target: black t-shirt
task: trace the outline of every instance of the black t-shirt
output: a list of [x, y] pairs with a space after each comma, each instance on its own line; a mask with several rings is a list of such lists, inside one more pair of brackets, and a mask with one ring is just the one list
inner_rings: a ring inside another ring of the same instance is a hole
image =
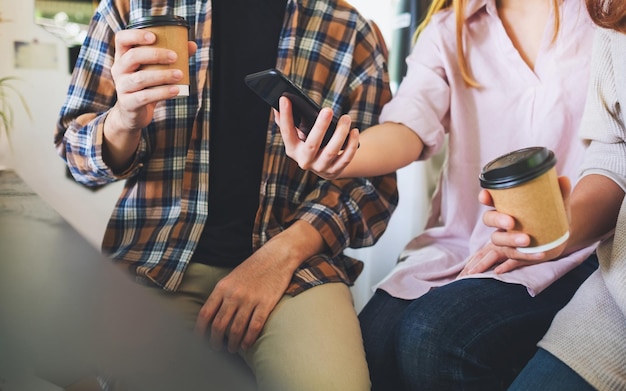
[[209, 190], [208, 219], [202, 233], [199, 244], [192, 258], [192, 262], [199, 262], [217, 266], [235, 267], [252, 254], [252, 231], [259, 200], [259, 191], [270, 110], [269, 106], [251, 91], [244, 83], [244, 77], [248, 74], [274, 67], [276, 63], [278, 41], [285, 13], [286, 0], [212, 0], [212, 45], [211, 98], [209, 172]]

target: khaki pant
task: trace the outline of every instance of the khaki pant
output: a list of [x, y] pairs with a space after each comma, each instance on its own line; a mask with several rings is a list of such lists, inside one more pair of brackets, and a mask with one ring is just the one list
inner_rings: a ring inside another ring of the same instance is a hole
[[[309, 289], [294, 297], [286, 295], [281, 299], [268, 319], [259, 338], [250, 350], [240, 353], [254, 373], [259, 389], [263, 391], [361, 391], [370, 389], [369, 377], [359, 324], [349, 288], [344, 283], [328, 283]], [[219, 280], [229, 273], [231, 269], [214, 267], [192, 262], [186, 271], [178, 291], [174, 294], [151, 288], [160, 298], [180, 311], [191, 329], [195, 325], [197, 314]]]

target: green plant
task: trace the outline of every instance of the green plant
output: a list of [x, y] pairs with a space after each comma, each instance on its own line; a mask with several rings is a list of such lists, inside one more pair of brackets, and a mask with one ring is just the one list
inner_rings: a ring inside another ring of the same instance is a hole
[[10, 142], [10, 133], [14, 124], [14, 109], [12, 105], [13, 101], [11, 99], [12, 97], [16, 97], [30, 119], [32, 116], [26, 101], [23, 96], [19, 91], [12, 83], [19, 80], [18, 78], [9, 76], [9, 77], [0, 78], [0, 133], [4, 133]]

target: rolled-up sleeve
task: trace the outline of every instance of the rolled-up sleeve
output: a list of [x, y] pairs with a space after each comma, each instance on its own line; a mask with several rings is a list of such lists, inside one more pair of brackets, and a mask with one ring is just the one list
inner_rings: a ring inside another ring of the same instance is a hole
[[594, 173], [604, 175], [611, 178], [624, 189], [626, 180], [626, 128], [617, 88], [621, 88], [626, 80], [626, 75], [615, 75], [615, 61], [626, 61], [626, 57], [619, 59], [614, 58], [612, 49], [611, 32], [601, 29], [596, 34], [593, 48], [592, 65], [593, 72], [590, 81], [585, 110], [581, 124], [580, 135], [588, 144], [583, 163], [580, 169], [582, 176]]
[[[143, 137], [136, 152], [134, 160], [130, 167], [122, 173], [114, 173], [103, 160], [104, 122], [110, 110], [114, 105], [117, 99], [115, 87], [111, 74], [111, 69], [114, 58], [114, 34], [122, 28], [121, 18], [104, 17], [99, 8], [94, 15], [95, 22], [90, 24], [90, 28], [75, 67], [65, 101], [61, 110], [54, 137], [57, 152], [67, 163], [69, 170], [77, 181], [88, 186], [98, 186], [134, 175], [141, 168], [141, 160], [147, 149], [147, 141]], [[109, 10], [108, 16], [114, 11]]]
[[389, 122], [400, 123], [412, 129], [420, 138], [424, 144], [424, 149], [419, 159], [424, 160], [437, 153], [443, 145], [445, 140], [445, 129], [443, 125], [450, 106], [450, 87], [445, 76], [445, 62], [439, 49], [442, 45], [436, 41], [442, 39], [434, 34], [434, 30], [427, 27], [422, 33], [411, 53], [407, 58], [407, 74], [400, 85], [393, 99], [385, 105], [380, 116], [380, 122]]

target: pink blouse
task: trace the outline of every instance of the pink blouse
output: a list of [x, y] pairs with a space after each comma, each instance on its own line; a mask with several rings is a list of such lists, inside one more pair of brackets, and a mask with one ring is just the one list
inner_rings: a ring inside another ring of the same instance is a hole
[[[493, 230], [482, 223], [482, 215], [486, 208], [476, 200], [480, 189], [478, 178], [481, 168], [492, 159], [516, 149], [532, 146], [544, 146], [554, 151], [557, 158], [557, 173], [576, 179], [585, 147], [577, 134], [586, 96], [594, 24], [589, 19], [583, 0], [565, 0], [561, 7], [560, 30], [556, 42], [552, 42], [553, 27], [546, 28], [534, 71], [525, 63], [508, 36], [498, 15], [494, 0], [469, 0], [465, 27], [467, 59], [473, 76], [482, 87], [466, 88], [457, 63], [455, 36], [455, 19], [451, 10], [437, 13], [421, 35], [407, 60], [408, 71], [395, 96], [383, 109], [380, 121], [403, 123], [415, 131], [423, 141], [426, 147], [419, 160], [426, 159], [439, 151], [448, 138], [448, 153], [432, 204], [425, 231], [409, 242], [400, 256], [400, 262], [378, 286], [397, 298], [415, 299], [432, 288], [455, 280], [470, 255], [487, 243]], [[488, 272], [467, 277], [486, 277], [527, 286], [530, 295], [536, 295], [561, 276], [585, 260], [596, 247], [592, 246], [558, 260], [522, 268], [500, 275]]]

